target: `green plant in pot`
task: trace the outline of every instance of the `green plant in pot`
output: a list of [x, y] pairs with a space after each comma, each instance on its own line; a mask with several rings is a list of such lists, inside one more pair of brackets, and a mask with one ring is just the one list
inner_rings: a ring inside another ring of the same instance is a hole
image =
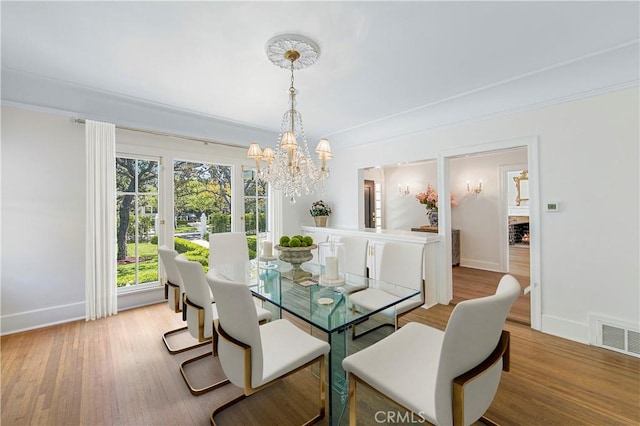
[[318, 200], [312, 204], [310, 211], [311, 215], [314, 218], [316, 227], [326, 227], [328, 218], [332, 211], [330, 207], [327, 203], [322, 200]]

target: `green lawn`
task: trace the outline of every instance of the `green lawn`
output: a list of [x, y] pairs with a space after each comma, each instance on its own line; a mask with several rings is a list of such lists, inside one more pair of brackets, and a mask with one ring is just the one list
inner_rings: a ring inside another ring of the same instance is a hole
[[[138, 246], [138, 256], [140, 259], [138, 266], [138, 284], [135, 280], [135, 263], [123, 264], [117, 265], [117, 287], [121, 287], [158, 281], [158, 260], [157, 245], [150, 243], [140, 243]], [[175, 237], [174, 242], [175, 248], [178, 253], [184, 253], [189, 260], [200, 262], [203, 266], [206, 273], [208, 266], [209, 249], [201, 246], [185, 239]], [[248, 236], [249, 252], [251, 258], [255, 258], [256, 239], [255, 236]], [[127, 245], [128, 257], [135, 258], [135, 245], [131, 243]]]
[[180, 226], [176, 227], [174, 231], [176, 234], [181, 233], [198, 232], [199, 230], [194, 227], [187, 225], [178, 225]]
[[[142, 243], [138, 245], [138, 256], [142, 259], [139, 263], [139, 283], [153, 282], [158, 280], [158, 260], [157, 245], [149, 243]], [[135, 279], [135, 263], [121, 264], [117, 265], [117, 286], [120, 287], [136, 284]], [[135, 245], [131, 243], [127, 245], [128, 257], [135, 258]]]

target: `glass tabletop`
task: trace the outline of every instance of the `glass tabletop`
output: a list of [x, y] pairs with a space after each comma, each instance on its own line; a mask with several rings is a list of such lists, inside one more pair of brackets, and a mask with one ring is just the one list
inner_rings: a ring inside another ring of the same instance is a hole
[[[302, 270], [308, 273], [303, 277], [296, 276], [295, 280], [291, 275], [291, 266], [285, 262], [276, 261], [267, 263], [259, 262], [249, 280], [249, 286], [255, 296], [271, 303], [328, 333], [338, 331], [372, 315], [390, 308], [407, 299], [420, 296], [420, 291], [398, 285], [353, 274], [345, 273], [336, 280], [332, 280], [328, 283], [323, 278], [323, 269], [320, 265], [309, 263], [302, 264]], [[355, 307], [350, 302], [351, 294], [368, 287], [381, 289], [388, 293], [395, 295], [396, 299], [370, 309], [359, 306]]]

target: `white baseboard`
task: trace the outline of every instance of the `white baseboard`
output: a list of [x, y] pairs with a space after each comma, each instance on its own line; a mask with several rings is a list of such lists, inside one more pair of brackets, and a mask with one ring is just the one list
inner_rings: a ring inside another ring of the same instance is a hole
[[63, 323], [79, 320], [85, 318], [85, 301], [75, 303], [50, 307], [7, 315], [3, 315], [0, 320], [1, 326], [0, 331], [1, 335], [11, 334]]
[[585, 344], [589, 344], [589, 324], [585, 324], [561, 318], [542, 314], [541, 329], [539, 331], [559, 337]]
[[[85, 301], [75, 303], [62, 305], [0, 316], [0, 335], [6, 335], [45, 327], [85, 319], [86, 314], [85, 307]], [[118, 294], [118, 310], [120, 311], [162, 302], [164, 301], [164, 291], [162, 287], [153, 287], [155, 288]]]
[[420, 308], [427, 309], [429, 309], [434, 306], [439, 305], [439, 303], [435, 302], [434, 303], [428, 304], [426, 303], [420, 306]]
[[165, 301], [164, 296], [164, 287], [155, 287], [142, 290], [123, 293], [118, 295], [118, 310], [125, 310], [139, 307], [162, 302]]
[[460, 266], [465, 267], [484, 270], [495, 272], [505, 272], [502, 271], [498, 262], [494, 262], [480, 261], [471, 259], [461, 258], [460, 261]]

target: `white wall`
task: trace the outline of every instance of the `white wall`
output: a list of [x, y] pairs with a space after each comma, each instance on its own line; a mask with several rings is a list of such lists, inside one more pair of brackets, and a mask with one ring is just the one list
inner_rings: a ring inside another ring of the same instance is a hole
[[73, 125], [68, 118], [42, 113], [27, 113], [3, 106], [2, 111], [2, 276], [1, 289], [2, 331], [29, 328], [43, 324], [59, 322], [75, 318], [85, 318], [84, 273], [85, 174], [84, 126]]
[[[506, 223], [506, 218], [502, 217], [501, 202], [501, 171], [499, 167], [514, 164], [527, 163], [527, 152], [525, 148], [495, 152], [488, 155], [479, 155], [452, 159], [450, 163], [450, 186], [459, 206], [451, 210], [451, 221], [453, 229], [460, 229], [460, 238], [461, 266], [471, 267], [494, 271], [507, 272], [501, 269], [500, 259], [505, 241], [500, 237], [506, 234], [506, 229], [499, 228]], [[482, 190], [481, 194], [467, 193], [466, 182], [470, 181], [471, 186], [476, 184], [478, 180], [482, 180]], [[515, 184], [512, 180], [509, 186], [515, 188]]]
[[333, 175], [327, 186], [328, 198], [334, 205], [333, 225], [355, 227], [358, 222], [358, 191], [357, 170], [362, 168], [435, 158], [439, 152], [459, 147], [472, 146], [535, 135], [539, 136], [539, 165], [541, 202], [560, 201], [560, 213], [541, 213], [541, 281], [542, 331], [585, 342], [589, 341], [588, 314], [594, 313], [637, 324], [640, 320], [638, 192], [639, 184], [639, 90], [634, 88], [486, 120], [419, 133], [336, 152], [332, 161]]
[[[85, 286], [84, 282], [85, 172], [84, 126], [73, 123], [69, 117], [43, 112], [30, 111], [2, 106], [2, 205], [1, 332], [4, 334], [85, 317]], [[118, 130], [116, 136], [118, 152], [162, 157], [165, 167], [161, 169], [160, 178], [165, 190], [161, 211], [165, 216], [165, 243], [171, 244], [171, 219], [173, 210], [172, 183], [172, 164], [174, 159], [215, 163], [236, 166], [236, 178], [241, 179], [240, 164], [249, 165], [245, 149], [193, 142]], [[118, 296], [119, 310], [163, 300], [163, 289], [159, 286], [150, 290], [129, 292]], [[234, 215], [236, 230], [243, 230], [241, 197], [235, 197]], [[242, 194], [242, 188], [232, 188], [234, 194]]]
[[[638, 190], [640, 186], [638, 157], [639, 123], [639, 91], [635, 88], [495, 118], [447, 127], [341, 150], [337, 146], [331, 164], [332, 176], [326, 183], [326, 193], [302, 198], [294, 206], [283, 200], [284, 229], [299, 229], [300, 224], [313, 224], [308, 212], [312, 200], [322, 198], [330, 203], [334, 212], [330, 218], [332, 226], [358, 228], [361, 199], [358, 184], [362, 168], [436, 158], [440, 151], [535, 135], [539, 138], [540, 190], [541, 202], [560, 201], [560, 213], [541, 213], [541, 258], [542, 330], [579, 341], [589, 342], [588, 314], [593, 313], [637, 324], [640, 320]], [[19, 323], [28, 327], [32, 318], [46, 316], [44, 324], [84, 316], [83, 250], [84, 202], [84, 128], [63, 117], [2, 107], [2, 331], [20, 329]], [[205, 146], [201, 155], [215, 157]]]
[[[383, 168], [385, 177], [384, 192], [385, 201], [384, 205], [385, 223], [385, 228], [409, 230], [413, 227], [418, 227], [422, 225], [427, 225], [426, 208], [417, 201], [416, 196], [419, 192], [424, 192], [429, 183], [436, 189], [437, 183], [437, 173], [435, 160], [421, 163], [387, 167]], [[410, 193], [406, 196], [398, 190], [399, 185], [408, 185]]]

